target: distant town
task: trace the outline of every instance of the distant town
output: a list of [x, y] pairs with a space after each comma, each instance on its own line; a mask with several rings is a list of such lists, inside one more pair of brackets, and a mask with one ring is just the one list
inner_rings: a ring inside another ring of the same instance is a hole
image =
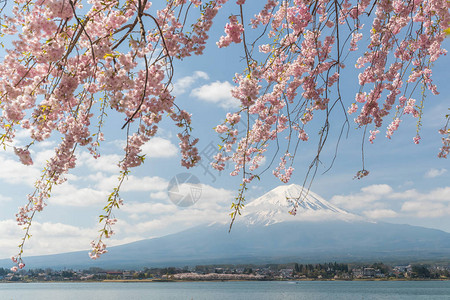
[[424, 264], [394, 265], [388, 265], [381, 262], [366, 265], [360, 264], [335, 263], [311, 264], [301, 264], [297, 263], [285, 264], [250, 265], [200, 265], [193, 267], [146, 268], [142, 270], [109, 270], [98, 268], [92, 268], [85, 270], [67, 270], [37, 269], [23, 270], [13, 273], [8, 269], [0, 268], [0, 282], [34, 282], [57, 281], [204, 281], [249, 280], [422, 280], [450, 280], [450, 264], [440, 264], [428, 265]]

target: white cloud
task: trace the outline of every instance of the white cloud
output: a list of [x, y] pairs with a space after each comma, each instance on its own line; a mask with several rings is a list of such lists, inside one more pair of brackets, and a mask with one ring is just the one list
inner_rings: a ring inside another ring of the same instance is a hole
[[159, 191], [166, 190], [168, 183], [165, 179], [157, 176], [151, 177], [147, 176], [143, 177], [129, 176], [127, 180], [123, 183], [121, 190], [125, 192], [128, 191]]
[[[178, 147], [173, 144], [170, 140], [160, 137], [153, 137], [147, 142], [143, 144], [141, 148], [143, 150], [139, 153], [142, 155], [145, 154], [149, 158], [163, 158], [172, 157], [176, 155], [178, 151]], [[113, 142], [122, 152], [126, 145], [126, 141], [122, 140], [117, 140]]]
[[[33, 221], [31, 230], [32, 238], [27, 240], [25, 244], [25, 256], [51, 254], [75, 251], [86, 250], [86, 257], [88, 257], [88, 252], [90, 249], [90, 241], [94, 239], [98, 236], [99, 225], [97, 224], [89, 228], [70, 225], [62, 223], [42, 222]], [[18, 245], [21, 238], [25, 233], [22, 229], [22, 226], [18, 226], [13, 220], [4, 220], [0, 222], [0, 258], [7, 258], [18, 253]], [[132, 242], [146, 237], [133, 234], [131, 228], [134, 226], [120, 220], [114, 227], [119, 234], [121, 226], [127, 229], [128, 235], [114, 235], [113, 238], [105, 240], [108, 246], [112, 246]]]
[[45, 150], [40, 150], [36, 152], [37, 151], [32, 150], [30, 151], [32, 159], [33, 159], [34, 165], [39, 166], [45, 166], [47, 162], [48, 161], [53, 157], [55, 156], [55, 150], [53, 149], [47, 149]]
[[[130, 174], [124, 181], [121, 187], [121, 192], [146, 191], [161, 191], [167, 189], [168, 182], [164, 179], [160, 177], [156, 176], [152, 177], [147, 176], [141, 177], [137, 177]], [[117, 186], [118, 182], [118, 175], [106, 176], [101, 173], [97, 173], [88, 176], [88, 179], [92, 181], [96, 188], [96, 189], [106, 191], [112, 191], [113, 188]]]
[[171, 211], [158, 218], [149, 218], [141, 217], [143, 221], [126, 227], [121, 227], [121, 232], [128, 234], [133, 234], [141, 236], [163, 236], [169, 234], [178, 232], [195, 226], [209, 224], [213, 222], [225, 222], [229, 220], [228, 211], [225, 209], [221, 211], [207, 210], [192, 207], [185, 209], [179, 209], [175, 208]]
[[360, 193], [353, 194], [349, 195], [336, 195], [331, 198], [330, 202], [340, 207], [347, 209], [373, 208], [381, 208], [384, 204], [376, 202], [385, 197], [387, 198], [392, 189], [389, 185], [383, 184], [379, 184], [377, 185], [372, 185], [362, 188]]
[[[200, 185], [201, 194], [197, 202], [191, 206], [187, 207], [179, 207], [172, 203], [168, 196], [167, 184], [161, 187], [165, 190], [150, 194], [150, 199], [151, 203], [147, 202], [143, 203], [139, 202], [133, 202], [125, 203], [123, 211], [132, 214], [157, 214], [155, 215], [167, 213], [176, 214], [182, 211], [197, 210], [207, 211], [213, 213], [217, 211], [223, 211], [224, 208], [228, 209], [231, 202], [234, 196], [234, 192], [229, 190], [222, 189], [218, 189], [208, 185]], [[180, 188], [180, 193], [184, 193], [186, 194], [190, 193], [190, 187], [184, 184], [179, 186]], [[158, 198], [165, 201], [163, 202], [153, 202]]]
[[148, 220], [148, 215], [156, 215], [160, 216], [164, 214], [172, 213], [177, 209], [174, 204], [168, 202], [164, 203], [150, 203], [146, 202], [146, 203], [133, 202], [127, 203], [127, 202], [121, 207], [121, 211], [122, 211], [130, 215], [133, 219], [137, 219], [145, 216]]
[[38, 142], [35, 146], [41, 149], [44, 149], [55, 148], [56, 144], [54, 141], [49, 140], [45, 140], [41, 142]]
[[153, 199], [160, 200], [164, 200], [168, 198], [168, 196], [167, 191], [158, 191], [160, 192], [156, 192], [150, 193], [150, 198]]
[[430, 193], [424, 194], [421, 196], [421, 199], [431, 200], [447, 202], [450, 202], [450, 185], [449, 187], [439, 188], [432, 190]]
[[391, 196], [392, 198], [403, 199], [408, 200], [403, 203], [401, 209], [402, 211], [413, 215], [420, 218], [430, 218], [446, 216], [450, 216], [450, 187], [444, 187], [435, 189], [427, 193], [421, 193], [414, 189], [406, 191], [402, 193], [396, 193]]
[[[372, 185], [361, 189], [361, 193], [353, 194], [347, 196], [343, 195], [337, 195], [332, 198], [331, 202], [339, 206], [350, 209], [361, 209], [363, 214], [367, 217], [374, 219], [398, 217], [407, 215], [422, 218], [433, 218], [437, 217], [450, 216], [450, 187], [437, 188], [428, 192], [420, 192], [415, 189], [411, 189], [399, 192], [394, 192], [392, 188], [388, 185], [383, 184], [381, 185]], [[384, 200], [393, 200], [402, 201], [400, 212], [396, 212], [388, 208], [389, 202]]]
[[429, 170], [428, 170], [425, 175], [426, 178], [434, 178], [442, 175], [446, 173], [447, 171], [447, 169], [443, 168], [439, 169], [435, 169], [433, 168]]
[[36, 180], [41, 174], [40, 170], [34, 165], [28, 166], [22, 164], [17, 157], [17, 160], [9, 159], [0, 154], [0, 163], [1, 169], [0, 176], [0, 180], [12, 184], [25, 184], [29, 186], [33, 187]]
[[414, 189], [403, 191], [405, 192], [394, 193], [389, 196], [389, 198], [398, 199], [408, 199], [416, 201], [428, 201], [432, 202], [436, 201], [445, 202], [450, 202], [450, 185], [449, 187], [437, 188], [427, 193], [421, 193]]
[[29, 139], [31, 135], [31, 130], [29, 129], [25, 129], [21, 128], [17, 130], [15, 134], [15, 140], [19, 140], [22, 141], [24, 139]]
[[103, 173], [99, 172], [95, 173], [97, 174], [91, 174], [87, 176], [87, 179], [91, 181], [94, 185], [96, 189], [101, 190], [112, 191], [112, 189], [118, 185], [118, 175], [105, 176]]
[[402, 206], [401, 210], [404, 212], [410, 213], [417, 217], [422, 218], [433, 218], [445, 216], [450, 216], [450, 203], [448, 204], [439, 202], [425, 201], [406, 201]]
[[113, 173], [118, 174], [120, 170], [118, 166], [119, 161], [123, 158], [119, 155], [115, 154], [102, 155], [96, 159], [92, 157], [92, 155], [85, 151], [82, 151], [78, 156], [77, 166], [84, 166], [92, 170], [97, 171]]
[[361, 191], [364, 193], [378, 195], [385, 195], [391, 193], [393, 190], [389, 185], [385, 184], [379, 184], [375, 185], [371, 185], [366, 187], [361, 188]]
[[207, 185], [202, 185], [202, 194], [199, 201], [195, 204], [202, 208], [209, 208], [216, 207], [216, 205], [222, 206], [224, 205], [228, 209], [231, 203], [235, 196], [235, 191], [231, 190], [227, 190], [222, 188], [215, 188], [211, 186]]
[[159, 137], [154, 137], [148, 142], [143, 145], [141, 154], [145, 154], [147, 156], [145, 157], [154, 158], [164, 158], [176, 156], [178, 149], [174, 144], [172, 144], [170, 140]]
[[194, 96], [204, 101], [216, 104], [223, 108], [237, 108], [240, 106], [240, 102], [236, 99], [232, 97], [231, 92], [233, 85], [227, 81], [222, 82], [218, 81], [213, 82], [194, 89], [191, 93], [191, 96]]
[[[104, 241], [110, 246], [136, 241], [141, 239], [162, 236], [184, 230], [194, 226], [216, 222], [229, 222], [229, 207], [234, 195], [234, 191], [219, 189], [206, 185], [202, 185], [202, 196], [198, 202], [192, 206], [184, 208], [175, 206], [168, 198], [166, 192], [167, 182], [157, 177], [149, 177], [145, 178], [131, 178], [140, 184], [151, 182], [150, 187], [155, 191], [149, 194], [166, 199], [157, 201], [151, 198], [146, 202], [126, 202], [122, 208], [114, 212], [119, 220], [113, 229], [117, 232], [112, 238]], [[100, 225], [96, 222], [88, 227], [80, 227], [62, 223], [42, 222], [34, 222], [31, 233], [33, 237], [26, 243], [26, 255], [38, 255], [81, 250], [89, 250], [89, 242], [97, 237]], [[79, 189], [72, 185], [66, 183], [55, 188], [53, 196], [50, 200], [51, 204], [81, 206], [90, 205], [94, 202], [105, 202], [105, 193], [87, 188]], [[24, 232], [13, 220], [0, 221], [0, 257], [9, 257], [17, 252], [17, 244]]]
[[49, 204], [55, 205], [68, 206], [87, 207], [100, 203], [105, 203], [110, 192], [102, 190], [97, 190], [90, 188], [78, 188], [73, 185], [66, 183], [53, 187], [52, 197], [48, 200]]
[[8, 202], [12, 201], [12, 198], [7, 196], [5, 196], [1, 194], [0, 195], [0, 203]]
[[226, 222], [229, 218], [229, 207], [234, 195], [233, 191], [222, 189], [217, 189], [208, 185], [202, 185], [202, 193], [200, 198], [194, 205], [187, 207], [178, 207], [169, 200], [166, 195], [166, 202], [133, 202], [125, 203], [121, 211], [125, 212], [132, 220], [143, 220], [122, 230], [135, 234], [138, 233], [143, 235], [151, 233], [152, 236], [160, 236], [181, 231], [182, 229], [186, 229], [198, 225], [211, 223], [216, 221], [221, 222]]
[[390, 197], [390, 198], [397, 199], [410, 199], [415, 198], [419, 196], [419, 194], [415, 189], [411, 189], [401, 192], [396, 192], [391, 194]]
[[[88, 229], [60, 223], [56, 223], [46, 222], [42, 223], [34, 221], [31, 230], [32, 238], [27, 240], [25, 246], [25, 255], [40, 255], [74, 251], [78, 250], [89, 249], [89, 243], [98, 233], [98, 229]], [[0, 221], [0, 257], [10, 257], [18, 252], [17, 246], [21, 238], [24, 234], [22, 227], [17, 225], [13, 220]]]
[[376, 219], [393, 218], [398, 216], [398, 213], [390, 209], [374, 209], [376, 210], [372, 210], [364, 211], [363, 213], [365, 216], [371, 219]]
[[409, 180], [407, 181], [406, 181], [403, 183], [399, 185], [398, 184], [398, 188], [407, 188], [413, 186], [414, 186], [414, 182]]
[[208, 74], [204, 72], [200, 71], [196, 71], [190, 76], [186, 76], [176, 81], [174, 85], [174, 94], [176, 95], [180, 95], [186, 92], [194, 83], [200, 79], [203, 79], [208, 80], [209, 78]]

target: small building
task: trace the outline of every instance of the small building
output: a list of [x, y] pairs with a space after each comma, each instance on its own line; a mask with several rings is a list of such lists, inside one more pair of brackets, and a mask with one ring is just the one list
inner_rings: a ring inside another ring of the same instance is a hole
[[354, 277], [359, 278], [363, 277], [363, 269], [359, 269], [360, 268], [356, 269], [352, 269], [352, 273]]
[[281, 269], [279, 272], [280, 276], [283, 278], [292, 278], [293, 270], [294, 269]]
[[364, 268], [363, 271], [363, 276], [366, 277], [375, 277], [376, 271], [374, 268]]

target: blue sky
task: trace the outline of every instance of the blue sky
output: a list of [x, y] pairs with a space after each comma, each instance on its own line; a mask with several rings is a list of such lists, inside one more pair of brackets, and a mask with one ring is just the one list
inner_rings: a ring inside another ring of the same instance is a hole
[[[241, 179], [228, 176], [231, 167], [220, 173], [213, 170], [208, 163], [219, 140], [213, 129], [224, 119], [226, 112], [239, 106], [229, 93], [234, 73], [242, 71], [241, 44], [225, 49], [218, 49], [213, 44], [223, 34], [223, 27], [217, 25], [211, 35], [211, 43], [204, 56], [190, 58], [176, 65], [174, 84], [178, 105], [193, 114], [193, 135], [200, 138], [198, 146], [202, 156], [202, 164], [188, 171], [180, 167], [175, 126], [169, 121], [164, 121], [157, 137], [143, 147], [147, 158], [144, 165], [134, 170], [121, 191], [126, 204], [115, 214], [119, 221], [115, 227], [116, 235], [106, 244], [114, 245], [168, 234], [201, 224], [228, 219], [229, 207], [235, 196]], [[416, 145], [411, 141], [415, 134], [415, 120], [406, 117], [391, 140], [385, 139], [386, 121], [374, 144], [365, 143], [366, 168], [372, 173], [361, 181], [352, 178], [361, 167], [361, 144], [363, 131], [351, 122], [347, 138], [341, 140], [334, 166], [325, 174], [333, 158], [342, 120], [338, 115], [332, 124], [331, 135], [311, 190], [341, 208], [370, 219], [430, 227], [450, 232], [450, 164], [448, 159], [438, 159], [437, 154], [441, 145], [440, 136], [437, 131], [444, 123], [444, 116], [448, 111], [450, 90], [448, 82], [449, 55], [440, 59], [434, 68], [433, 78], [440, 92], [437, 96], [428, 95], [424, 112], [421, 144]], [[54, 189], [53, 195], [44, 211], [38, 214], [32, 227], [32, 238], [25, 247], [26, 255], [44, 254], [86, 249], [100, 228], [97, 219], [118, 176], [117, 163], [120, 159], [126, 134], [121, 128], [124, 119], [111, 113], [105, 127], [106, 140], [100, 150], [102, 157], [97, 160], [92, 159], [85, 150], [78, 150], [78, 166], [68, 177], [68, 182]], [[23, 166], [10, 149], [0, 152], [0, 187], [0, 259], [15, 254], [23, 232], [13, 219], [17, 208], [25, 203], [27, 194], [33, 191], [33, 184], [56, 144], [56, 139], [37, 144], [33, 149], [34, 166]], [[203, 185], [201, 199], [194, 205], [187, 208], [176, 207], [168, 198], [167, 186], [172, 177], [183, 172], [189, 172], [198, 177]], [[301, 144], [294, 167], [296, 169], [290, 183], [302, 184], [309, 164], [315, 153], [316, 137], [311, 129], [309, 142]], [[282, 183], [268, 171], [261, 180], [252, 184], [247, 195], [248, 203]], [[342, 85], [346, 105], [351, 104], [357, 91], [356, 71], [349, 62]], [[17, 146], [26, 143], [26, 134], [18, 134]], [[223, 21], [230, 12], [225, 10], [219, 17]], [[270, 156], [266, 160], [265, 166], [269, 166]]]

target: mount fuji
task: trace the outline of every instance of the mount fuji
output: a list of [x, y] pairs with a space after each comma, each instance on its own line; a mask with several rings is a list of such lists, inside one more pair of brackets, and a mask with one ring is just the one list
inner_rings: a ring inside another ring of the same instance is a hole
[[[285, 186], [279, 186], [251, 202], [245, 206], [243, 221], [248, 225], [270, 225], [283, 222], [300, 221], [309, 221], [340, 220], [344, 221], [359, 220], [363, 218], [345, 211], [333, 205], [318, 195], [311, 191], [304, 189], [298, 185], [292, 184]], [[289, 214], [295, 207], [295, 216]]]
[[[28, 266], [57, 268], [86, 268], [93, 267], [135, 269], [146, 267], [195, 265], [200, 264], [250, 263], [311, 262], [337, 261], [344, 262], [369, 261], [380, 261], [402, 263], [424, 260], [450, 260], [450, 233], [434, 229], [414, 226], [370, 221], [336, 207], [313, 192], [304, 190], [299, 185], [285, 185], [276, 188], [246, 205], [243, 215], [235, 223], [230, 233], [228, 233], [229, 224], [217, 222], [209, 225], [202, 225], [177, 233], [157, 238], [143, 240], [110, 248], [108, 253], [95, 262], [89, 259], [86, 251], [31, 257], [26, 258]], [[10, 266], [10, 260], [0, 260], [0, 266]], [[294, 208], [296, 202], [296, 217], [287, 213]]]

